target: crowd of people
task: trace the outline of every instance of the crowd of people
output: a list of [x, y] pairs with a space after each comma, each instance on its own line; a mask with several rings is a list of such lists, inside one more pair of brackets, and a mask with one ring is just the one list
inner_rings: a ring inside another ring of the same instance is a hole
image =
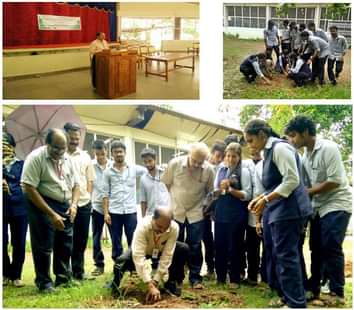
[[[243, 284], [254, 286], [263, 281], [278, 294], [278, 299], [272, 300], [270, 306], [305, 308], [309, 301], [318, 306], [343, 304], [345, 286], [343, 243], [351, 214], [352, 196], [338, 144], [316, 136], [316, 124], [308, 117], [299, 114], [284, 127], [284, 135], [281, 139], [265, 121], [258, 119], [250, 120], [244, 128], [243, 142], [247, 144], [251, 159], [244, 159], [245, 150], [238, 135], [228, 135], [224, 141], [216, 141], [210, 149], [202, 142], [190, 144], [188, 154], [172, 158], [164, 169], [157, 165], [157, 157], [154, 149], [146, 148], [141, 152], [142, 166], [126, 162], [126, 145], [121, 141], [113, 140], [108, 148], [103, 140], [94, 140], [92, 147], [95, 160], [79, 147], [81, 137], [79, 125], [66, 123], [62, 129], [49, 129], [46, 138], [46, 144], [32, 151], [24, 161], [17, 159], [15, 151], [16, 142], [10, 132], [3, 132], [3, 200], [4, 204], [3, 249], [3, 285], [24, 286], [21, 276], [25, 257], [26, 231], [29, 224], [36, 285], [41, 293], [49, 293], [105, 273], [105, 259], [101, 244], [103, 229], [106, 223], [112, 242], [111, 258], [114, 262], [112, 281], [106, 285], [115, 296], [119, 295], [121, 282], [125, 272], [133, 270], [146, 285], [146, 300], [153, 303], [161, 299], [162, 290], [180, 297], [186, 272], [191, 288], [198, 290], [205, 289], [201, 272], [204, 259], [207, 266], [206, 278], [235, 291]], [[92, 221], [93, 257], [95, 268], [89, 275], [85, 269], [85, 253], [89, 235], [90, 221]], [[303, 251], [307, 228], [309, 228], [311, 275], [308, 279]], [[138, 176], [142, 219], [137, 217], [136, 191]], [[8, 251], [8, 227], [11, 231], [12, 259]], [[328, 282], [329, 294], [321, 294], [321, 283]], [[122, 244], [123, 228], [127, 243], [127, 249]], [[52, 255], [54, 282], [50, 270]]]
[[[264, 37], [265, 51], [251, 55], [245, 58], [240, 66], [240, 70], [243, 74], [248, 83], [253, 83], [258, 76], [265, 84], [272, 85], [271, 81], [274, 74], [279, 73], [294, 81], [294, 86], [299, 87], [319, 81], [319, 85], [325, 84], [325, 68], [327, 63], [327, 73], [329, 81], [333, 85], [337, 85], [337, 79], [342, 71], [344, 64], [344, 57], [348, 48], [347, 40], [344, 36], [338, 33], [338, 27], [334, 25], [329, 27], [329, 34], [317, 27], [314, 22], [310, 22], [307, 26], [303, 24], [298, 25], [294, 22], [285, 19], [282, 23], [282, 29], [279, 31], [274, 21], [269, 20], [267, 27], [264, 31]], [[273, 50], [277, 58], [275, 62], [273, 60]]]

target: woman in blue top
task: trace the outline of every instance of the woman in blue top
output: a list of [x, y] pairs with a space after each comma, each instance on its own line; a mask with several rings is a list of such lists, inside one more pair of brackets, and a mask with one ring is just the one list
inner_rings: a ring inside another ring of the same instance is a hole
[[265, 192], [252, 200], [248, 207], [257, 216], [263, 215], [264, 241], [267, 251], [271, 251], [271, 255], [274, 260], [275, 272], [278, 292], [281, 298], [277, 304], [285, 303], [292, 308], [306, 308], [305, 290], [303, 284], [299, 248], [300, 238], [305, 220], [312, 214], [312, 210], [309, 196], [301, 180], [299, 156], [294, 148], [284, 140], [279, 139], [270, 126], [262, 120], [256, 119], [248, 122], [244, 131], [245, 139], [252, 152], [263, 151], [263, 165], [262, 182]]
[[239, 287], [240, 279], [242, 245], [243, 245], [248, 216], [247, 205], [252, 196], [251, 174], [248, 168], [242, 166], [241, 146], [237, 143], [230, 143], [227, 147], [225, 151], [224, 165], [219, 168], [217, 172], [214, 186], [216, 190], [216, 194], [219, 195], [215, 205], [215, 266], [218, 283], [225, 283], [228, 270], [229, 272], [230, 284], [235, 288]]
[[[25, 250], [27, 226], [27, 208], [20, 184], [21, 177], [24, 161], [16, 158], [15, 153], [15, 148], [16, 144], [12, 135], [8, 133], [4, 132], [2, 141], [3, 147], [3, 239], [3, 285], [8, 285], [12, 280], [12, 284], [16, 287], [21, 287], [24, 285], [21, 279], [22, 269], [25, 258]], [[8, 251], [8, 244], [9, 240], [8, 229], [10, 226], [12, 251], [12, 263]]]

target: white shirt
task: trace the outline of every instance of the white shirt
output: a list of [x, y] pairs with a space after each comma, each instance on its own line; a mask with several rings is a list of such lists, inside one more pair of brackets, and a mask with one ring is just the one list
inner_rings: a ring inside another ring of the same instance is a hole
[[[283, 177], [282, 182], [272, 191], [277, 193], [283, 197], [288, 197], [296, 188], [300, 183], [300, 179], [297, 167], [295, 155], [296, 151], [290, 144], [286, 143], [278, 143], [274, 146], [273, 153], [273, 161], [277, 167], [280, 173]], [[265, 148], [270, 149], [273, 143], [276, 138], [272, 137], [269, 137], [266, 143]]]
[[94, 54], [95, 54], [104, 50], [109, 49], [109, 48], [108, 44], [106, 40], [101, 40], [97, 39], [92, 42], [91, 43], [89, 48], [90, 58], [92, 58]]
[[90, 202], [91, 198], [91, 194], [87, 190], [87, 186], [89, 182], [93, 182], [95, 179], [95, 173], [91, 159], [88, 153], [84, 151], [79, 148], [77, 148], [72, 154], [67, 153], [68, 157], [70, 157], [73, 163], [74, 167], [78, 174], [80, 182], [80, 198], [78, 203], [78, 207], [85, 206]]
[[318, 212], [320, 217], [324, 217], [327, 213], [335, 211], [345, 211], [351, 214], [352, 210], [352, 194], [351, 189], [349, 186], [343, 163], [338, 145], [334, 142], [326, 139], [316, 138], [314, 149], [310, 153], [306, 147], [303, 157], [303, 165], [311, 183], [311, 187], [327, 181], [337, 183], [339, 186], [327, 193], [314, 195], [312, 199], [312, 204], [315, 212]]
[[157, 238], [152, 228], [152, 216], [145, 216], [138, 224], [134, 233], [131, 247], [133, 260], [135, 265], [138, 276], [146, 283], [150, 282], [152, 278], [151, 273], [152, 269], [150, 264], [148, 264], [146, 256], [151, 256], [154, 249], [158, 249], [160, 255], [157, 271], [153, 278], [158, 283], [160, 280], [167, 281], [169, 275], [168, 270], [171, 264], [176, 245], [177, 238], [179, 233], [179, 226], [175, 221], [171, 221], [170, 226], [167, 231], [161, 234]]

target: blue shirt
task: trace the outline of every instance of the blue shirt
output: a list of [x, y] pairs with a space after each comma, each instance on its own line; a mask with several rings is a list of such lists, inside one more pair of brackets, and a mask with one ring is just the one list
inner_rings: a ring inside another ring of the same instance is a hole
[[112, 166], [106, 169], [103, 174], [103, 198], [108, 197], [109, 201], [109, 212], [113, 214], [127, 214], [136, 213], [136, 181], [137, 177], [140, 177], [147, 173], [147, 169], [141, 166], [137, 165], [126, 165], [122, 171], [117, 170], [114, 166]]
[[18, 216], [27, 214], [27, 207], [26, 200], [24, 197], [20, 183], [24, 162], [23, 160], [15, 159], [11, 164], [3, 168], [3, 178], [5, 178], [8, 184], [10, 191], [10, 195], [6, 194], [3, 194], [3, 198], [4, 212], [7, 216]]

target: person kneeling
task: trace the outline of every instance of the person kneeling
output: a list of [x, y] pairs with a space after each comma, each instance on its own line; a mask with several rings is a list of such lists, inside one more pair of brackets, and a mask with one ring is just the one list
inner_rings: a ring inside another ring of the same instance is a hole
[[261, 67], [266, 65], [266, 54], [262, 53], [258, 53], [260, 54], [248, 56], [242, 63], [240, 66], [240, 71], [245, 77], [248, 83], [251, 83], [255, 81], [258, 75], [266, 84], [270, 85], [271, 83], [269, 79], [265, 76], [261, 69]]
[[[178, 224], [173, 219], [172, 210], [168, 207], [157, 207], [152, 216], [147, 216], [138, 223], [133, 239], [131, 249], [129, 249], [116, 259], [114, 267], [114, 278], [112, 284], [112, 292], [115, 296], [119, 291], [119, 288], [124, 272], [136, 270], [137, 274], [147, 285], [147, 289], [146, 302], [155, 302], [161, 299], [161, 294], [159, 288], [160, 281], [164, 282], [164, 287], [167, 292], [177, 296], [181, 296], [181, 288], [184, 277], [184, 268], [188, 255], [189, 248], [187, 244], [177, 241], [179, 230]], [[151, 267], [146, 261], [151, 258]], [[152, 276], [151, 269], [154, 271]]]

